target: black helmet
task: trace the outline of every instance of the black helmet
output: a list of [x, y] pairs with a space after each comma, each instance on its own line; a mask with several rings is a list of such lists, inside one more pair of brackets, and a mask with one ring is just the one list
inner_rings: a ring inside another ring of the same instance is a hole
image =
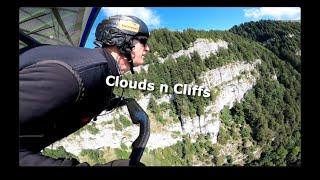
[[133, 64], [131, 56], [131, 51], [133, 47], [133, 39], [142, 39], [146, 40], [149, 36], [149, 31], [147, 25], [140, 19], [134, 16], [122, 15], [116, 15], [108, 18], [99, 23], [97, 27], [95, 35], [96, 39], [95, 44], [99, 44], [103, 47], [110, 46], [117, 46], [121, 54], [125, 56], [129, 62], [131, 67], [131, 71], [133, 74]]

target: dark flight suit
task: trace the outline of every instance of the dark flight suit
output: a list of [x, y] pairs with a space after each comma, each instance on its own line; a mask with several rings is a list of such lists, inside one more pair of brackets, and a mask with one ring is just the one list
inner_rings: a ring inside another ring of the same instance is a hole
[[19, 163], [20, 166], [72, 166], [77, 164], [77, 161], [65, 159], [54, 159], [40, 154], [41, 150], [56, 141], [76, 131], [87, 123], [95, 116], [108, 107], [112, 106], [110, 100], [114, 97], [113, 88], [107, 86], [105, 80], [108, 75], [119, 76], [118, 69], [115, 60], [107, 51], [100, 48], [94, 49], [90, 49], [75, 47], [46, 45], [34, 48], [25, 52], [20, 55], [19, 64], [19, 117], [20, 125], [19, 129], [20, 133], [19, 142], [20, 140]]

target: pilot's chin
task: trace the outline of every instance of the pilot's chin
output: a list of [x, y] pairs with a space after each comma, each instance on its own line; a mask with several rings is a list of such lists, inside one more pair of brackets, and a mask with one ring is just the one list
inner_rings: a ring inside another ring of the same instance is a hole
[[136, 67], [144, 64], [144, 61], [143, 60], [141, 61], [137, 63], [138, 62], [134, 63], [135, 68]]

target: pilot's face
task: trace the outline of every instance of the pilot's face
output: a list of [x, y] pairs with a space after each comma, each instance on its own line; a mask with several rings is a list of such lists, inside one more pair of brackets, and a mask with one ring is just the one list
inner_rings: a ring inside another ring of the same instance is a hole
[[144, 58], [147, 52], [151, 50], [147, 44], [147, 38], [144, 39], [139, 39], [141, 40], [134, 39], [133, 42], [134, 48], [133, 46], [132, 53], [132, 57], [134, 65], [135, 66], [139, 66], [144, 64]]

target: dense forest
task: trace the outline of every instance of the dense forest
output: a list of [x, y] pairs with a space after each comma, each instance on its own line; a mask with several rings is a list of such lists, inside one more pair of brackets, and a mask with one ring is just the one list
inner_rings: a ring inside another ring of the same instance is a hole
[[[301, 28], [299, 22], [263, 21], [254, 22], [246, 23], [242, 25], [233, 27], [230, 31], [239, 34], [244, 37], [262, 42], [262, 44], [276, 54], [269, 53], [270, 55], [264, 54], [262, 58], [265, 62], [260, 68], [261, 75], [264, 77], [258, 82], [253, 91], [247, 94], [242, 104], [237, 104], [232, 110], [232, 115], [237, 118], [243, 116], [253, 129], [252, 135], [259, 143], [263, 145], [264, 149], [260, 159], [251, 162], [252, 165], [296, 165], [301, 163], [301, 156], [300, 152], [301, 146], [301, 74], [300, 76], [301, 61], [300, 57], [294, 53], [301, 48], [300, 37]], [[278, 81], [272, 81], [268, 76], [273, 73], [273, 69], [278, 77]], [[278, 57], [283, 60], [279, 62]], [[289, 37], [290, 33], [292, 37]]]
[[[146, 56], [146, 64], [150, 64], [147, 72], [143, 70], [133, 75], [128, 74], [122, 78], [140, 81], [144, 79], [155, 83], [156, 88], [161, 84], [168, 84], [170, 88], [175, 83], [200, 83], [199, 77], [201, 73], [220, 67], [235, 61], [252, 62], [257, 59], [262, 59], [262, 64], [258, 66], [260, 77], [253, 89], [247, 92], [242, 101], [234, 105], [232, 109], [224, 108], [220, 115], [222, 125], [218, 137], [218, 143], [212, 144], [206, 135], [200, 135], [195, 143], [191, 143], [189, 136], [183, 136], [183, 141], [172, 146], [161, 149], [151, 150], [146, 150], [141, 161], [148, 165], [192, 165], [196, 164], [224, 166], [233, 165], [236, 160], [233, 156], [225, 156], [220, 152], [229, 142], [242, 142], [237, 147], [238, 152], [244, 155], [244, 166], [295, 166], [301, 164], [301, 80], [300, 69], [301, 63], [300, 56], [295, 54], [300, 48], [300, 22], [260, 21], [246, 23], [232, 28], [228, 31], [206, 31], [189, 29], [179, 32], [166, 29], [157, 29], [152, 31], [150, 39], [148, 43], [153, 51]], [[149, 103], [148, 110], [159, 123], [166, 124], [161, 112], [167, 109], [171, 110], [170, 116], [176, 121], [180, 120], [181, 115], [193, 117], [203, 115], [205, 106], [214, 101], [215, 93], [208, 98], [194, 96], [176, 95], [171, 104], [156, 105], [155, 99], [163, 96], [157, 89], [152, 92], [152, 97]], [[180, 50], [189, 48], [197, 38], [205, 38], [215, 41], [219, 39], [229, 42], [228, 49], [220, 49], [217, 54], [213, 54], [202, 60], [197, 52], [193, 53], [191, 57], [182, 56], [173, 60], [169, 55]], [[129, 89], [124, 89], [124, 96], [138, 98], [151, 92]], [[128, 158], [130, 148], [123, 146], [115, 151], [117, 158]], [[159, 58], [168, 58], [163, 63], [159, 63]], [[116, 87], [116, 93], [120, 95], [122, 90]], [[257, 148], [261, 154], [256, 158]], [[95, 158], [102, 152], [97, 150]], [[172, 87], [168, 92], [172, 94]], [[247, 147], [248, 143], [253, 145]]]
[[297, 21], [297, 22], [272, 21], [270, 20], [262, 20], [257, 22], [249, 22], [234, 26], [229, 30], [232, 32], [239, 35], [259, 42], [276, 54], [279, 58], [285, 61], [290, 63], [297, 71], [301, 72], [301, 42], [300, 44], [301, 38], [301, 23]]

